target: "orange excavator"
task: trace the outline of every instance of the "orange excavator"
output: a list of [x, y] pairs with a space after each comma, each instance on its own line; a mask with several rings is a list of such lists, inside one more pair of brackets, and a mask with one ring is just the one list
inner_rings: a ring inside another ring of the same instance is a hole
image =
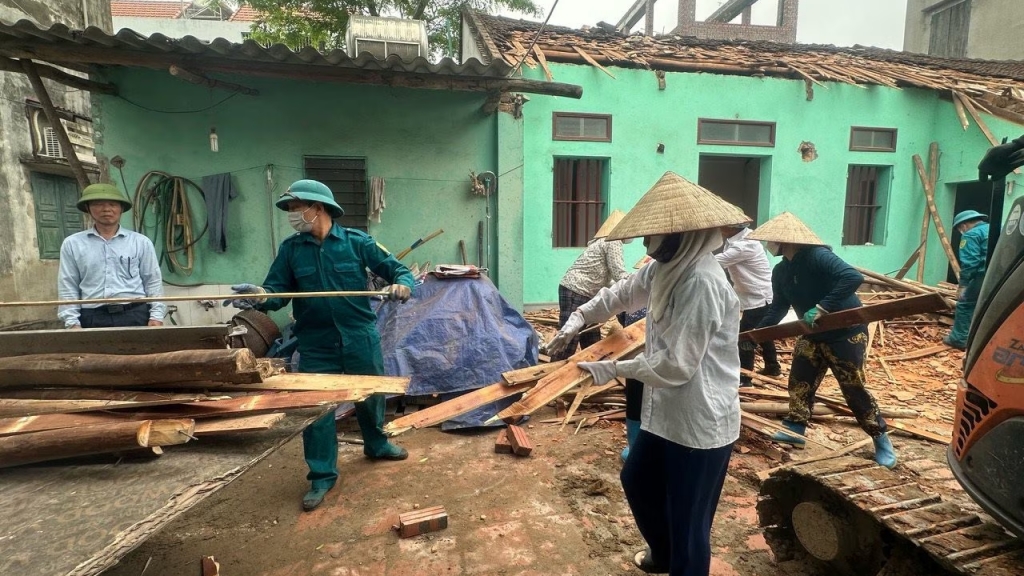
[[757, 511], [766, 539], [778, 561], [804, 561], [821, 566], [821, 573], [864, 576], [1007, 576], [1024, 574], [1024, 198], [1017, 199], [1007, 212], [1003, 210], [1006, 175], [1024, 164], [1024, 137], [990, 149], [979, 166], [982, 181], [992, 183], [992, 196], [988, 267], [970, 331], [962, 377], [957, 394], [953, 436], [944, 464], [923, 451], [900, 450], [900, 465], [892, 471], [860, 456], [849, 456], [792, 465], [776, 472], [762, 483]]

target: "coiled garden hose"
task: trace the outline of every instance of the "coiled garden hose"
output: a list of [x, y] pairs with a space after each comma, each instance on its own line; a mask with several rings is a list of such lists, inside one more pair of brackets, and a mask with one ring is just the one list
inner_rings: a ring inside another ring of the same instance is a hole
[[[195, 259], [194, 247], [208, 230], [208, 218], [198, 236], [194, 232], [194, 217], [189, 198], [189, 191], [194, 189], [205, 202], [205, 195], [201, 188], [188, 179], [158, 171], [150, 171], [141, 178], [136, 188], [133, 200], [135, 209], [133, 216], [134, 226], [136, 230], [149, 236], [155, 246], [162, 246], [161, 264], [166, 264], [169, 271], [188, 276], [194, 271]], [[149, 214], [153, 215], [154, 221], [146, 221]]]

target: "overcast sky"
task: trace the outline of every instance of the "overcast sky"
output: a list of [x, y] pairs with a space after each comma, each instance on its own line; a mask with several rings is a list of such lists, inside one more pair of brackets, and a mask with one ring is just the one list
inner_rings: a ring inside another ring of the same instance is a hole
[[[800, 43], [833, 44], [841, 46], [866, 45], [901, 50], [903, 43], [906, 0], [800, 0], [797, 39]], [[552, 24], [577, 28], [584, 25], [593, 25], [602, 20], [615, 25], [635, 0], [559, 0], [551, 19]], [[655, 33], [669, 32], [676, 25], [678, 1], [674, 0], [660, 0], [655, 5]], [[760, 0], [753, 6], [753, 24], [775, 24], [777, 0]], [[697, 18], [702, 21], [726, 0], [697, 0]], [[535, 0], [543, 9], [546, 17], [555, 0]], [[636, 29], [643, 30], [642, 19]], [[529, 19], [543, 20], [543, 16], [538, 18], [525, 16]], [[522, 16], [514, 13], [505, 13], [510, 16]]]

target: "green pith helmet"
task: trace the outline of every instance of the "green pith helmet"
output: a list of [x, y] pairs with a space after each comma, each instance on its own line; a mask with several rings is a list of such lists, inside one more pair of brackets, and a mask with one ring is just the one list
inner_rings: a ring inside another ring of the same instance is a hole
[[954, 228], [963, 223], [976, 220], [988, 221], [988, 216], [973, 210], [966, 210], [957, 214], [954, 219], [953, 224]]
[[125, 213], [132, 209], [132, 204], [124, 194], [112, 184], [100, 183], [88, 185], [84, 190], [77, 204], [77, 208], [82, 212], [89, 213], [88, 205], [90, 201], [104, 200], [120, 202]]
[[333, 218], [337, 218], [343, 215], [344, 211], [335, 200], [332, 191], [324, 184], [315, 180], [303, 179], [293, 183], [275, 204], [279, 209], [288, 211], [288, 201], [297, 200], [308, 202], [318, 202], [324, 205]]

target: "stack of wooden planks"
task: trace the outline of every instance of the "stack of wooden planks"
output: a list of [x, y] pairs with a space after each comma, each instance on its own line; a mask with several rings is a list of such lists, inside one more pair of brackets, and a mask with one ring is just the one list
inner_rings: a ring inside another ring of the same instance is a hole
[[374, 393], [403, 394], [409, 378], [397, 377], [286, 373], [271, 360], [255, 358], [248, 349], [206, 349], [137, 354], [59, 353], [18, 355], [0, 358], [0, 468], [74, 457], [112, 453], [160, 453], [162, 447], [183, 444], [203, 437], [267, 430], [284, 418], [284, 411], [332, 406], [341, 402], [360, 401]]

